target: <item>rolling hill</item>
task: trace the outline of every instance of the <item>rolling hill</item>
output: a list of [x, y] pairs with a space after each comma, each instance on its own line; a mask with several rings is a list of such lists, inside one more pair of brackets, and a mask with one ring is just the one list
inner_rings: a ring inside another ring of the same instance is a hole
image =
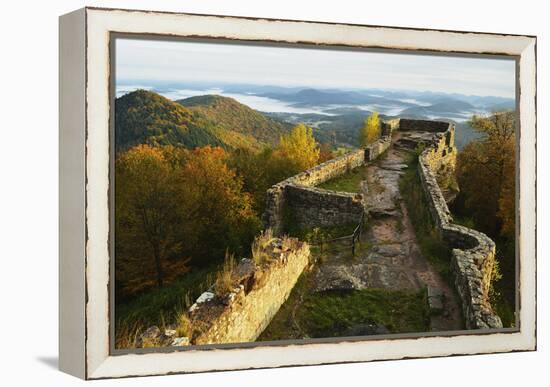
[[215, 95], [203, 95], [175, 101], [179, 104], [195, 112], [197, 112], [207, 117], [221, 128], [245, 135], [251, 136], [263, 143], [276, 144], [279, 140], [281, 135], [290, 132], [292, 125], [271, 118], [245, 105], [238, 102], [232, 98]]
[[260, 149], [264, 144], [277, 142], [280, 135], [290, 130], [291, 126], [264, 116], [260, 113], [230, 98], [215, 96], [203, 96], [190, 98], [177, 103], [151, 91], [137, 90], [117, 98], [115, 102], [115, 123], [116, 131], [115, 144], [117, 152], [139, 144], [182, 146], [188, 148], [210, 145], [223, 147], [227, 149], [242, 148]]

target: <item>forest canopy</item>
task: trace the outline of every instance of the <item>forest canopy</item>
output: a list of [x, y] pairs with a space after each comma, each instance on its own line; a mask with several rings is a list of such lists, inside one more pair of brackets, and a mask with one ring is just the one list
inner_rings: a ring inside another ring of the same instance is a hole
[[203, 146], [192, 150], [177, 146], [140, 144], [120, 153], [115, 161], [116, 185], [115, 192], [116, 272], [117, 294], [121, 299], [141, 292], [152, 287], [161, 287], [195, 267], [205, 267], [221, 262], [226, 252], [240, 256], [248, 256], [251, 243], [260, 230], [266, 190], [272, 185], [318, 163], [320, 150], [313, 137], [312, 129], [302, 124], [297, 126], [288, 134], [282, 135], [276, 148], [266, 147], [258, 153], [246, 147], [228, 151], [221, 147]]
[[495, 283], [491, 292], [494, 304], [506, 327], [515, 324], [515, 315], [516, 267], [515, 243], [516, 195], [516, 151], [515, 112], [508, 111], [485, 116], [473, 116], [469, 124], [479, 132], [482, 137], [469, 143], [458, 155], [456, 175], [460, 188], [460, 193], [453, 205], [453, 212], [463, 219], [468, 220], [474, 228], [484, 232], [496, 242], [497, 251], [495, 277], [501, 279]]
[[470, 142], [459, 154], [457, 168], [457, 177], [464, 200], [464, 207], [473, 216], [475, 223], [490, 235], [496, 235], [513, 236], [515, 231], [515, 113], [511, 112], [503, 112], [486, 117], [474, 116], [469, 124], [483, 135], [482, 139]]

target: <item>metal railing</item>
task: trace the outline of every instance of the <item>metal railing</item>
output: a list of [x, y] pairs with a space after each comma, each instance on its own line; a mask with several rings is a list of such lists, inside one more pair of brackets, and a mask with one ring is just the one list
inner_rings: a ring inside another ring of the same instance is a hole
[[310, 243], [311, 246], [321, 246], [321, 251], [323, 245], [333, 242], [344, 240], [351, 239], [351, 245], [352, 255], [355, 256], [356, 248], [356, 244], [359, 243], [361, 237], [364, 229], [366, 213], [365, 210], [361, 215], [360, 221], [354, 229], [353, 233], [348, 235], [338, 237], [327, 240], [324, 240], [319, 243], [314, 244]]
[[364, 228], [365, 218], [365, 211], [363, 211], [359, 223], [355, 229], [352, 235], [352, 255], [355, 256], [356, 246], [356, 242], [357, 244], [360, 240]]

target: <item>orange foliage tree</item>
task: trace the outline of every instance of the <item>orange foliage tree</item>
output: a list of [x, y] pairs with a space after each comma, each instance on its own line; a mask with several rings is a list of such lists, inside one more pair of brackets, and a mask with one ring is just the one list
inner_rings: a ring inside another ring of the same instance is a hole
[[260, 222], [252, 208], [252, 198], [250, 194], [244, 191], [242, 179], [238, 177], [234, 171], [227, 166], [227, 153], [220, 148], [207, 147], [197, 148], [191, 152], [187, 161], [178, 172], [178, 177], [183, 190], [183, 200], [188, 206], [186, 215], [185, 234], [188, 245], [188, 251], [193, 257], [193, 262], [198, 265], [205, 265], [214, 260], [223, 259], [226, 250], [239, 254], [247, 254], [255, 234], [260, 230]]
[[476, 224], [491, 235], [500, 235], [513, 237], [515, 230], [515, 112], [504, 112], [494, 114], [488, 117], [474, 116], [470, 122], [471, 126], [483, 134], [483, 138], [469, 143], [459, 154], [457, 166], [457, 176], [467, 212], [472, 215]]
[[190, 266], [207, 265], [217, 260], [222, 261], [226, 249], [232, 252], [244, 253], [259, 228], [259, 221], [252, 210], [250, 195], [242, 190], [242, 182], [226, 164], [227, 154], [220, 148], [205, 147], [190, 151], [182, 148], [139, 145], [119, 155], [115, 164], [115, 263], [117, 291], [122, 296], [133, 294], [155, 285], [160, 287], [189, 270]]
[[313, 136], [312, 129], [303, 124], [298, 124], [291, 132], [281, 137], [279, 144], [273, 149], [269, 147], [265, 148], [260, 152], [255, 152], [249, 149], [243, 148], [237, 149], [230, 154], [229, 166], [243, 179], [244, 189], [252, 195], [254, 209], [258, 215], [263, 213], [265, 207], [266, 191], [272, 185], [289, 177], [312, 167], [318, 163], [329, 159], [333, 157], [331, 150], [324, 147], [323, 155]]
[[187, 271], [186, 259], [182, 256], [182, 244], [178, 237], [178, 225], [182, 219], [183, 215], [179, 200], [179, 193], [177, 180], [172, 167], [165, 157], [162, 149], [143, 145], [139, 145], [122, 154], [116, 161], [115, 170], [115, 238], [117, 281], [133, 291], [139, 291], [152, 285], [163, 286], [165, 279], [165, 269], [167, 257], [176, 258], [171, 261], [179, 264], [179, 273]]

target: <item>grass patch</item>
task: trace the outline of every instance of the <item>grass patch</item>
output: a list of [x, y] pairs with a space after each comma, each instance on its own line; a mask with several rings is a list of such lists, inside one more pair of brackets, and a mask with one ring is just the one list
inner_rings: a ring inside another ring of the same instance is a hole
[[320, 184], [316, 187], [323, 189], [334, 191], [342, 192], [357, 193], [361, 192], [361, 181], [366, 180], [367, 176], [366, 177], [367, 166], [360, 166], [350, 170], [344, 174]]
[[490, 300], [495, 310], [501, 319], [504, 327], [512, 327], [516, 326], [515, 311], [515, 294], [516, 290], [515, 279], [516, 275], [515, 270], [515, 240], [503, 237], [497, 237], [492, 239], [496, 242], [496, 253], [498, 269], [500, 275], [495, 282], [494, 278], [490, 295]]
[[408, 213], [415, 231], [415, 234], [422, 253], [432, 265], [441, 275], [448, 284], [452, 283], [452, 277], [450, 263], [452, 252], [448, 245], [442, 240], [437, 231], [428, 208], [428, 204], [423, 191], [417, 171], [418, 163], [418, 157], [416, 156], [409, 159], [408, 167], [402, 176], [399, 184], [403, 199], [406, 205]]
[[310, 274], [304, 274], [295, 287], [289, 299], [281, 308], [270, 324], [257, 340], [266, 341], [292, 339], [340, 337], [352, 335], [353, 329], [359, 326], [370, 324], [383, 326], [391, 333], [425, 332], [429, 330], [429, 312], [427, 304], [425, 291], [413, 292], [376, 289], [315, 293], [310, 291], [309, 284], [312, 279]]
[[453, 215], [453, 219], [454, 223], [461, 225], [468, 228], [474, 229], [476, 228], [474, 220], [470, 217], [458, 216], [454, 214]]
[[236, 261], [233, 254], [226, 253], [224, 261], [222, 268], [216, 274], [216, 278], [214, 284], [214, 291], [217, 296], [221, 297], [227, 294], [235, 288], [235, 284], [233, 278], [233, 274], [237, 265]]
[[345, 335], [352, 327], [363, 324], [372, 324], [383, 325], [392, 333], [420, 332], [429, 330], [429, 316], [424, 291], [417, 292], [391, 291], [376, 289], [366, 289], [343, 292], [313, 293], [304, 303], [299, 318], [300, 324], [308, 335], [315, 338]]
[[[396, 291], [380, 289], [370, 289], [347, 291], [313, 292], [316, 277], [315, 272], [309, 271], [302, 274], [293, 289], [288, 299], [282, 306], [269, 325], [259, 337], [257, 341], [268, 341], [309, 338], [317, 338], [350, 336], [356, 328], [367, 324], [384, 326], [390, 333], [422, 332], [429, 331], [429, 310], [427, 304], [427, 295], [425, 290], [417, 291]], [[311, 251], [314, 258], [320, 256], [319, 247], [312, 247]], [[333, 247], [331, 243], [329, 247], [330, 253]], [[367, 243], [363, 248], [369, 248]]]
[[131, 347], [138, 334], [153, 325], [163, 327], [168, 324], [179, 324], [178, 320], [184, 310], [204, 291], [211, 286], [213, 279], [212, 275], [218, 270], [218, 265], [207, 268], [193, 270], [167, 286], [143, 294], [125, 303], [116, 305], [115, 312], [116, 327], [115, 332], [117, 348]]
[[[500, 317], [503, 325], [503, 327], [515, 327], [515, 312], [514, 303], [505, 298], [499, 291], [498, 293], [491, 295], [490, 302], [498, 316]], [[498, 288], [498, 284], [494, 287]]]
[[[304, 298], [311, 286], [312, 277], [310, 273], [304, 272], [300, 277], [292, 290], [288, 299], [283, 304], [268, 326], [257, 339], [257, 341], [266, 341], [292, 339], [300, 338], [301, 334], [301, 328], [297, 324], [295, 318], [301, 307]], [[313, 247], [312, 252], [316, 249]]]

